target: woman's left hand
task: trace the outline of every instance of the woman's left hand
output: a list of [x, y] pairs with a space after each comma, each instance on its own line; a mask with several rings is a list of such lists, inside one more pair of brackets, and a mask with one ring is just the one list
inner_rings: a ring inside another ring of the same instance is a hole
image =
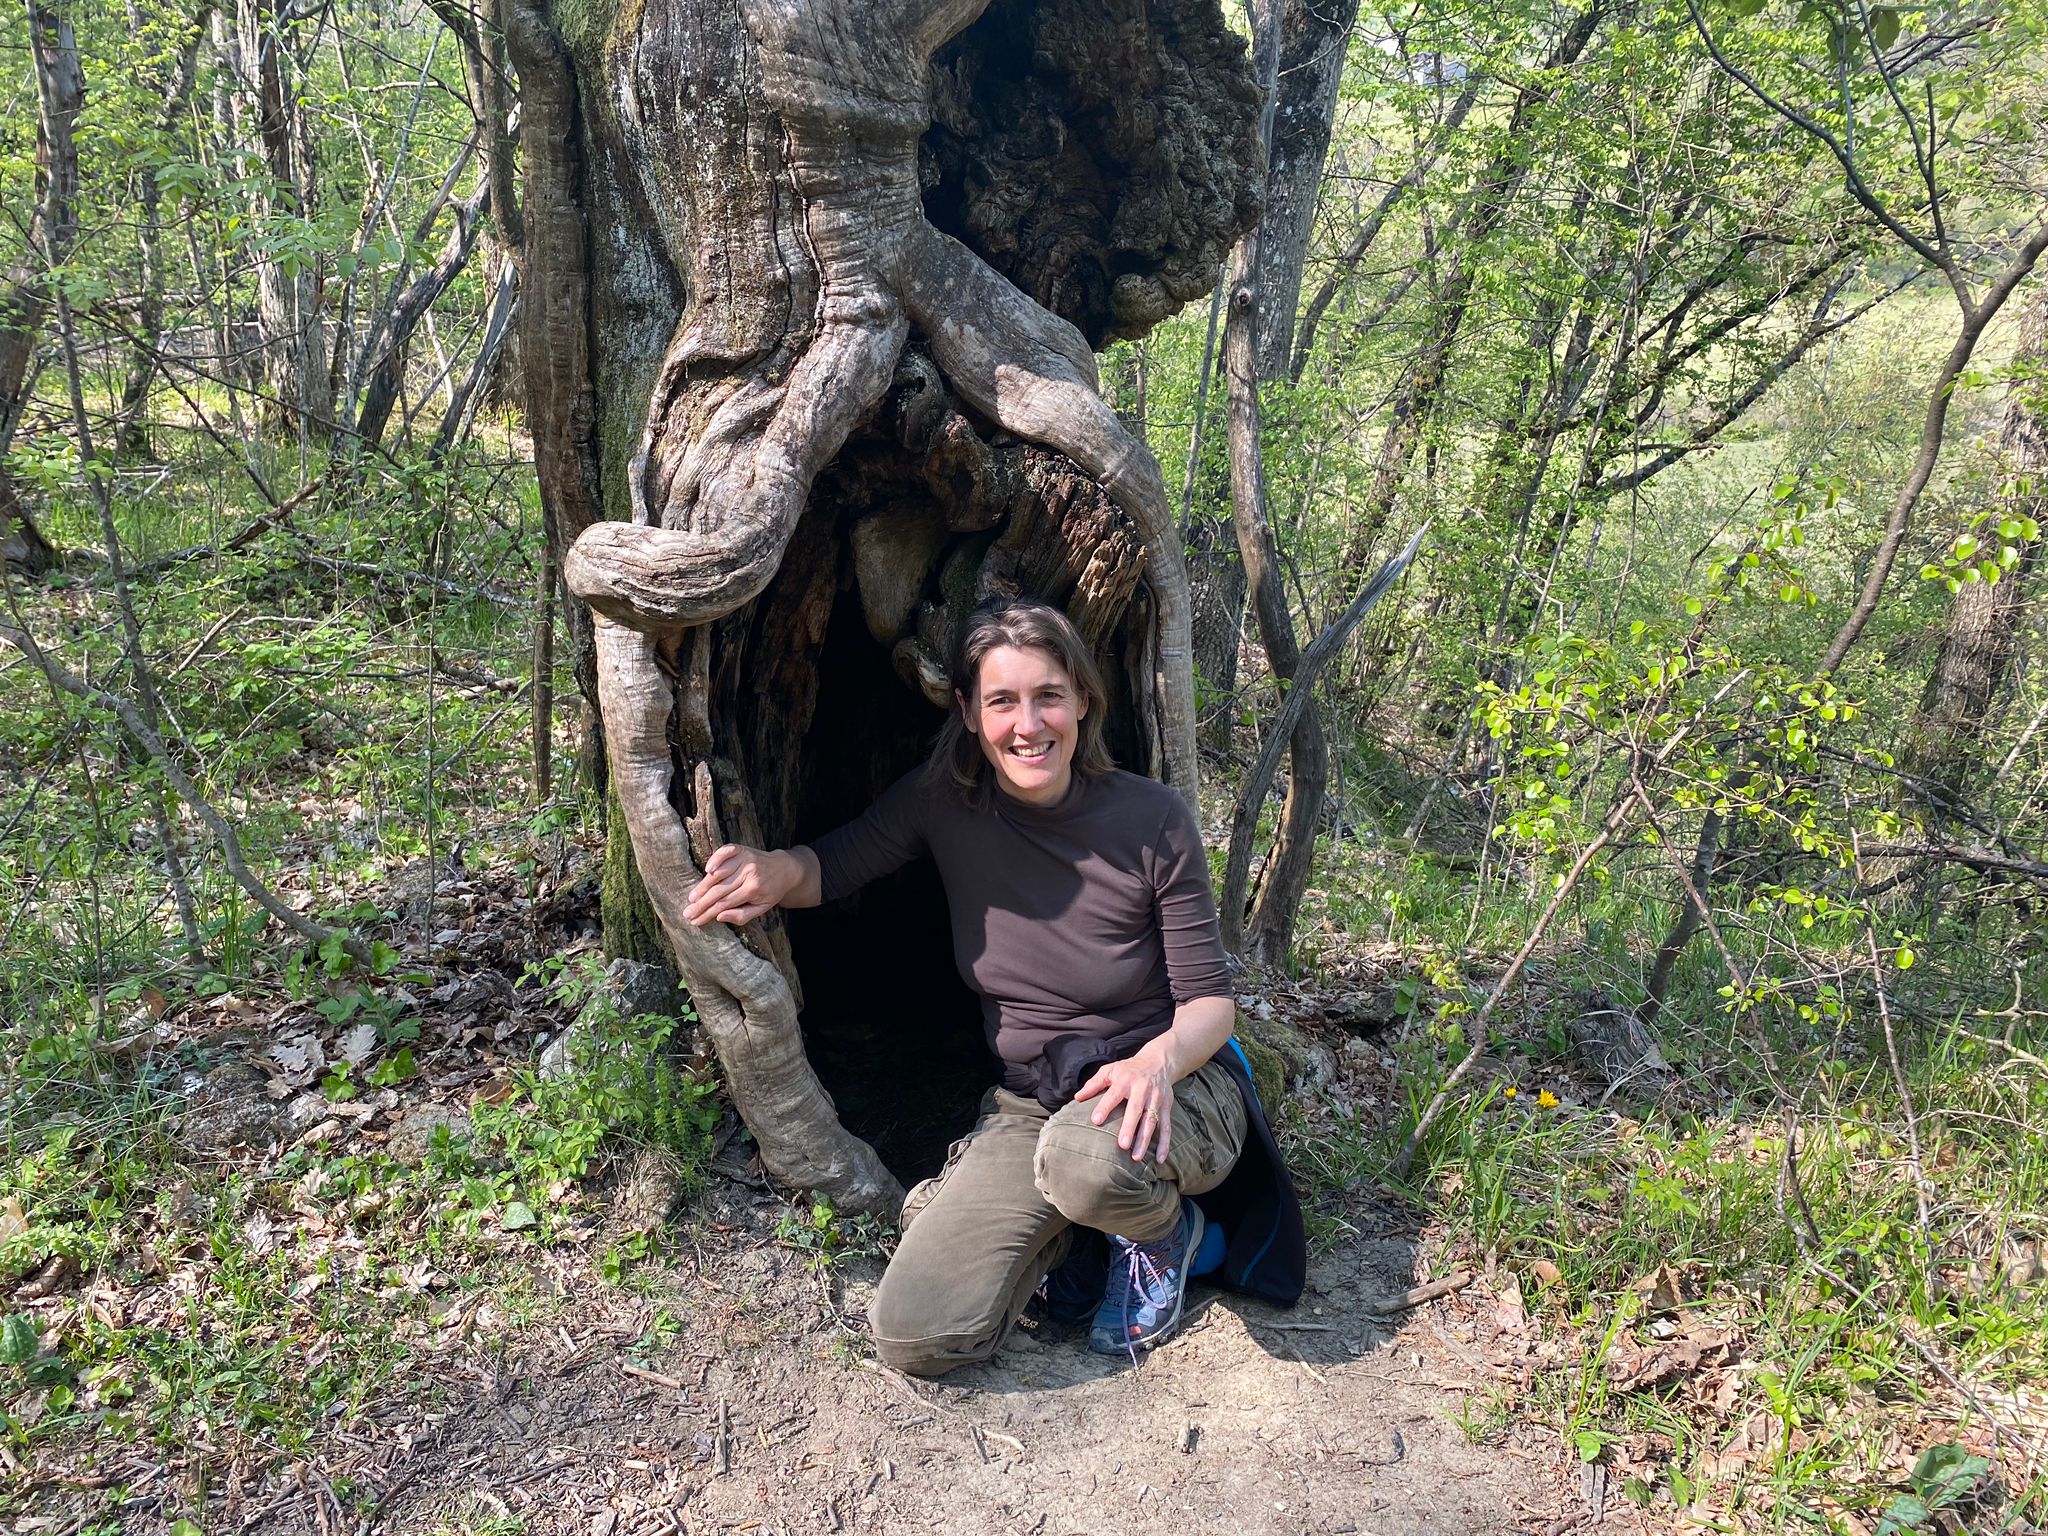
[[1152, 1058], [1148, 1050], [1141, 1050], [1136, 1055], [1101, 1066], [1075, 1095], [1076, 1102], [1101, 1096], [1091, 1118], [1094, 1125], [1102, 1126], [1120, 1103], [1125, 1111], [1117, 1142], [1120, 1148], [1130, 1150], [1134, 1161], [1144, 1161], [1148, 1148], [1156, 1141], [1156, 1160], [1163, 1166], [1167, 1160], [1171, 1139], [1174, 1080], [1167, 1063]]

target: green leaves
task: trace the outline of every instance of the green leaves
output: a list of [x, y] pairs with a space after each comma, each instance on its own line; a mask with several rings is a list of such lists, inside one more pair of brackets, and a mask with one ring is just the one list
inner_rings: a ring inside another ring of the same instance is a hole
[[34, 1319], [27, 1314], [13, 1313], [0, 1320], [0, 1366], [24, 1366], [35, 1357], [40, 1347], [40, 1334]]
[[1954, 1443], [1944, 1443], [1924, 1449], [1908, 1477], [1912, 1491], [1895, 1495], [1876, 1528], [1876, 1536], [1900, 1536], [1906, 1532], [1934, 1531], [1933, 1517], [1966, 1501], [1990, 1468], [1987, 1460]]

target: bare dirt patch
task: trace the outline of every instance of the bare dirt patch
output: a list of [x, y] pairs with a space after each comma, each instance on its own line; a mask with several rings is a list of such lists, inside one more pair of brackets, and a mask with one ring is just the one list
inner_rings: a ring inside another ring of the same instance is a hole
[[[1091, 1355], [1076, 1334], [1025, 1325], [993, 1363], [927, 1384], [877, 1365], [864, 1348], [861, 1313], [881, 1265], [852, 1258], [828, 1275], [772, 1239], [781, 1202], [726, 1184], [707, 1201], [702, 1249], [629, 1292], [596, 1286], [504, 1358], [488, 1388], [450, 1407], [433, 1440], [367, 1473], [390, 1490], [366, 1528], [395, 1535], [523, 1523], [526, 1532], [629, 1536], [672, 1531], [1062, 1533], [1181, 1528], [1209, 1531], [1353, 1533], [1515, 1533], [1554, 1528], [1563, 1490], [1555, 1447], [1516, 1437], [1475, 1446], [1453, 1420], [1489, 1394], [1489, 1382], [1433, 1316], [1456, 1300], [1383, 1321], [1366, 1304], [1412, 1284], [1413, 1245], [1402, 1235], [1356, 1240], [1316, 1263], [1303, 1305], [1292, 1312], [1205, 1291], [1185, 1333], [1138, 1365]], [[306, 1529], [283, 1509], [265, 1530]]]

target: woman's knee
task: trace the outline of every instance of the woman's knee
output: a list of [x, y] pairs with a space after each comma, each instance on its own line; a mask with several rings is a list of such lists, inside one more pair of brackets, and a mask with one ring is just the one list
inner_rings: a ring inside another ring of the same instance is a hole
[[1117, 1144], [1118, 1122], [1114, 1117], [1107, 1125], [1095, 1126], [1083, 1107], [1072, 1107], [1049, 1120], [1040, 1132], [1034, 1162], [1034, 1178], [1038, 1190], [1069, 1222], [1112, 1232], [1135, 1209], [1148, 1204], [1159, 1179], [1152, 1165], [1135, 1160]]
[[869, 1307], [870, 1332], [877, 1352], [885, 1363], [908, 1374], [925, 1377], [936, 1376], [975, 1358], [972, 1346], [975, 1341], [959, 1332], [959, 1320], [948, 1316], [941, 1290], [932, 1277], [902, 1263], [900, 1255], [886, 1270]]

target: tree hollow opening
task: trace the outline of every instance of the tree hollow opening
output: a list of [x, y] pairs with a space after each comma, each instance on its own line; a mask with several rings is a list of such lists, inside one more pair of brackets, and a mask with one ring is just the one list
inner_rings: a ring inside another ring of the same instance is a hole
[[[996, 1063], [985, 1042], [978, 999], [955, 970], [944, 891], [934, 865], [923, 859], [837, 903], [787, 914], [792, 949], [804, 992], [802, 1024], [808, 1056], [849, 1131], [869, 1142], [905, 1186], [938, 1171], [949, 1143], [971, 1126], [980, 1097], [996, 1080]], [[819, 702], [801, 747], [803, 761], [796, 838], [806, 842], [860, 815], [889, 784], [923, 760], [942, 717], [896, 673], [887, 650], [869, 635], [857, 591], [850, 586], [837, 596], [819, 661]]]

